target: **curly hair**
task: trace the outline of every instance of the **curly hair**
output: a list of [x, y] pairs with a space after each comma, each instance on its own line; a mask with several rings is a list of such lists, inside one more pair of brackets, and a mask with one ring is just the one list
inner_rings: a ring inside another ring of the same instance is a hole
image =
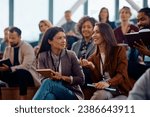
[[82, 26], [86, 21], [90, 21], [93, 27], [96, 25], [94, 24], [98, 22], [97, 21], [95, 18], [89, 16], [85, 16], [81, 18], [77, 24], [77, 28], [78, 32], [82, 35], [82, 31], [80, 30], [82, 30]]
[[150, 8], [146, 7], [141, 9], [137, 12], [144, 12], [146, 16], [147, 15], [149, 18], [150, 16]]

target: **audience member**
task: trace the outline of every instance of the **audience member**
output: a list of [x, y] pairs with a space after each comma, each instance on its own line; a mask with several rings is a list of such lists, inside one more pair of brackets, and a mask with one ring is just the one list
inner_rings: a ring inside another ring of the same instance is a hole
[[43, 36], [47, 29], [51, 28], [52, 27], [53, 27], [52, 23], [50, 21], [46, 20], [41, 20], [39, 23], [39, 29], [41, 33], [40, 32], [39, 38], [38, 45], [34, 47], [34, 51], [36, 56], [39, 50], [42, 39]]
[[76, 32], [75, 28], [76, 24], [77, 23], [72, 20], [72, 12], [70, 10], [66, 10], [64, 14], [64, 15], [66, 22], [67, 23], [65, 23], [61, 26], [64, 30], [66, 34], [66, 35], [70, 35], [73, 36], [71, 35], [75, 36], [76, 34], [75, 35]]
[[[134, 25], [129, 22], [131, 21], [129, 21], [132, 14], [130, 8], [126, 6], [125, 6], [121, 8], [120, 13], [121, 24], [118, 28], [117, 27], [114, 31], [116, 39], [117, 39], [117, 43], [123, 43], [127, 44], [127, 39], [126, 41], [125, 35], [126, 33], [137, 32], [138, 32], [139, 28]], [[137, 59], [140, 57], [141, 58], [137, 49], [133, 48], [126, 47], [128, 48], [127, 51], [128, 55], [127, 53], [128, 61], [128, 72], [130, 77], [132, 77], [136, 78], [132, 75], [131, 70], [132, 70], [131, 68], [131, 64], [132, 66], [133, 62], [137, 62], [136, 63], [143, 61], [141, 59]]]
[[132, 32], [138, 32], [138, 27], [137, 27], [129, 22], [129, 20], [132, 14], [130, 8], [126, 6], [125, 6], [122, 8], [121, 9], [119, 13], [121, 21], [121, 25], [114, 30], [115, 36], [117, 40], [117, 43], [127, 43], [126, 39], [124, 35], [124, 34]]
[[67, 39], [66, 37], [67, 43], [67, 49], [69, 49], [70, 50], [72, 46], [73, 43], [79, 40], [79, 34], [77, 33], [76, 24], [77, 23], [72, 20], [72, 12], [70, 10], [66, 10], [64, 14], [64, 15], [66, 22], [67, 23], [65, 23], [61, 26], [65, 31], [66, 35]]
[[[130, 63], [128, 69], [129, 67], [129, 75], [133, 77], [135, 80], [139, 79], [142, 74], [149, 68], [150, 68], [150, 66], [146, 64], [140, 64], [135, 61], [132, 61], [132, 63]], [[138, 22], [139, 23], [137, 23], [140, 29], [142, 29], [146, 28], [150, 29], [150, 8], [143, 8], [139, 10], [137, 18]], [[150, 47], [146, 47], [142, 42], [140, 43], [136, 43], [135, 41], [134, 47], [141, 53], [139, 54], [150, 56], [150, 50], [148, 48]]]
[[117, 28], [116, 27], [116, 26], [115, 22], [113, 22], [109, 21], [109, 11], [106, 7], [102, 7], [100, 10], [98, 17], [99, 18], [99, 22], [106, 23], [108, 23], [112, 28], [113, 29]]
[[84, 17], [80, 19], [77, 25], [78, 30], [81, 35], [82, 35], [82, 39], [78, 41], [73, 44], [72, 49], [77, 54], [78, 58], [87, 58], [94, 52], [95, 48], [95, 46], [94, 46], [92, 37], [93, 31], [94, 26], [97, 21], [92, 17], [86, 16], [84, 16]]
[[[33, 64], [35, 59], [34, 52], [32, 46], [25, 42], [21, 40], [21, 31], [19, 28], [15, 27], [11, 27], [9, 30], [9, 34], [8, 43], [11, 45], [6, 47], [4, 52], [3, 59], [5, 59], [9, 58], [12, 64], [12, 66], [10, 67], [4, 64], [0, 68], [0, 79], [5, 82], [8, 83], [9, 86], [12, 87], [17, 85], [18, 86], [19, 84], [20, 92], [20, 99], [26, 99], [27, 91], [27, 87], [30, 86], [34, 86], [34, 82], [34, 80], [36, 81], [39, 81], [35, 79], [39, 77], [35, 70]], [[33, 77], [34, 79], [33, 81]], [[36, 83], [38, 82], [35, 82]]]
[[[97, 21], [92, 17], [86, 16], [84, 16], [84, 17], [80, 19], [77, 25], [78, 31], [82, 36], [82, 39], [81, 39], [73, 44], [72, 47], [71, 51], [72, 49], [75, 52], [79, 59], [87, 59], [95, 50], [95, 45], [94, 45], [92, 37], [93, 31], [94, 26]], [[88, 68], [84, 68], [83, 66], [83, 70], [85, 75], [85, 84], [88, 83], [90, 83], [91, 82], [90, 77], [90, 70]]]
[[43, 79], [43, 80], [42, 84], [33, 98], [33, 99], [38, 100], [69, 100], [84, 99], [84, 96], [81, 90], [79, 85], [85, 84], [84, 83], [84, 75], [81, 67], [78, 61], [77, 57], [74, 52], [69, 50], [65, 49], [66, 45], [66, 37], [65, 33], [62, 28], [58, 27], [53, 27], [49, 29], [48, 29], [44, 35], [41, 46], [39, 51], [38, 58], [39, 62], [38, 60], [39, 69], [43, 68], [46, 69], [51, 69], [54, 71], [54, 75], [50, 75], [50, 77], [46, 79]]
[[[150, 8], [143, 8], [139, 10], [137, 18], [138, 22], [139, 23], [137, 23], [139, 28], [142, 29], [150, 29]], [[141, 54], [145, 55], [150, 56], [150, 51], [146, 46], [141, 43], [141, 44], [136, 43], [135, 46], [139, 51]]]
[[5, 47], [8, 46], [8, 37], [9, 39], [8, 35], [9, 31], [9, 27], [8, 27], [4, 29], [4, 37], [2, 41], [1, 42], [1, 47], [0, 45], [1, 48], [0, 49], [1, 53], [4, 53]]
[[[92, 76], [92, 81], [96, 89], [96, 90], [91, 98], [91, 100], [103, 100], [115, 98], [117, 99], [117, 98], [116, 96], [125, 95], [121, 97], [123, 98], [118, 98], [118, 99], [125, 99], [125, 98], [128, 94], [128, 93], [131, 88], [130, 83], [128, 79], [127, 68], [128, 63], [127, 62], [126, 52], [125, 48], [121, 46], [117, 46], [117, 43], [114, 36], [113, 29], [108, 24], [104, 23], [97, 23], [94, 28], [94, 31], [92, 37], [97, 48], [96, 49], [95, 53], [92, 54], [88, 59], [89, 60], [83, 59], [80, 61], [81, 65], [87, 67], [91, 69], [93, 73]], [[105, 88], [112, 88], [112, 87], [116, 89], [116, 91], [110, 91]]]
[[47, 29], [51, 28], [53, 26], [51, 22], [47, 20], [41, 20], [39, 23], [39, 29], [41, 33], [40, 34], [39, 39], [39, 43], [41, 43], [43, 34], [45, 33]]

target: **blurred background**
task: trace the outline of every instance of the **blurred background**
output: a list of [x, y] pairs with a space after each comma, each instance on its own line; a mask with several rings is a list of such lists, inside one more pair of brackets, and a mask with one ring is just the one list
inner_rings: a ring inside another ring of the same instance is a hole
[[22, 31], [22, 39], [31, 42], [37, 41], [39, 39], [39, 35], [40, 31], [39, 32], [38, 24], [40, 20], [45, 19], [50, 20], [53, 24], [54, 25], [61, 26], [65, 21], [64, 16], [64, 12], [69, 9], [72, 11], [73, 15], [72, 14], [72, 18], [76, 23], [82, 16], [87, 15], [92, 16], [98, 20], [98, 16], [99, 10], [103, 7], [107, 7], [109, 10], [110, 15], [109, 17], [110, 21], [115, 21], [117, 25], [118, 23], [119, 25], [119, 11], [123, 6], [127, 6], [131, 8], [132, 14], [131, 20], [133, 23], [137, 23], [136, 22], [137, 11], [141, 8], [150, 6], [150, 0], [0, 0], [0, 9], [1, 7], [0, 14], [0, 38], [3, 38], [3, 29], [9, 26], [15, 26], [19, 27]]

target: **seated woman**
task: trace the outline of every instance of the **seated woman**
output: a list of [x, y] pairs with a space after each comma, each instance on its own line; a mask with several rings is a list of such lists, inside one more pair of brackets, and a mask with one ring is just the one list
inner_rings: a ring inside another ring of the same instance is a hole
[[40, 87], [33, 98], [35, 100], [70, 100], [83, 99], [84, 97], [79, 85], [85, 84], [84, 83], [84, 75], [81, 67], [77, 58], [77, 57], [73, 51], [67, 50], [65, 49], [66, 45], [66, 36], [62, 28], [58, 27], [52, 27], [45, 32], [42, 42], [39, 52], [38, 57], [38, 68], [43, 69], [51, 69], [54, 71], [54, 75], [52, 75], [48, 78], [43, 80], [43, 81]]
[[[95, 45], [94, 45], [92, 37], [93, 31], [94, 26], [97, 21], [96, 22], [95, 18], [87, 16], [83, 16], [85, 17], [82, 17], [79, 21], [77, 25], [77, 29], [80, 34], [82, 35], [82, 39], [79, 40], [73, 44], [71, 50], [73, 50], [76, 54], [79, 59], [87, 59], [95, 50]], [[83, 71], [85, 75], [85, 85], [84, 85], [85, 87], [87, 83], [91, 83], [91, 79], [90, 78], [91, 74], [89, 69], [88, 68], [84, 68], [83, 66]]]
[[108, 8], [104, 7], [102, 7], [99, 12], [98, 18], [99, 20], [99, 22], [104, 23], [108, 23], [112, 28], [113, 29], [117, 28], [116, 27], [116, 26], [115, 22], [111, 22], [109, 19], [109, 12]]
[[34, 51], [36, 56], [39, 50], [40, 46], [40, 45], [42, 41], [42, 38], [47, 29], [51, 28], [52, 26], [53, 28], [53, 23], [52, 25], [51, 21], [47, 20], [41, 20], [38, 25], [39, 27], [40, 32], [39, 36], [38, 45], [34, 47]]
[[[79, 63], [83, 66], [90, 68], [92, 71], [93, 72], [92, 79], [94, 86], [96, 89], [92, 97], [91, 96], [91, 100], [102, 100], [115, 98], [117, 96], [121, 95], [125, 95], [127, 96], [129, 91], [131, 88], [130, 83], [128, 79], [127, 68], [127, 61], [126, 52], [125, 48], [121, 46], [117, 46], [117, 42], [116, 42], [114, 34], [112, 29], [108, 24], [104, 23], [97, 23], [94, 28], [94, 29], [92, 37], [97, 48], [96, 49], [95, 53], [92, 54], [88, 59], [89, 60], [83, 59]], [[112, 87], [116, 89], [116, 91], [111, 91], [105, 89], [109, 88]]]

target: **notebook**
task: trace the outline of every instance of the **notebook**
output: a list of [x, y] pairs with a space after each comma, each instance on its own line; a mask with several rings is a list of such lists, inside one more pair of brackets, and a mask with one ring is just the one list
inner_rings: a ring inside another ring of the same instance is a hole
[[135, 41], [138, 43], [140, 43], [140, 38], [146, 46], [150, 45], [150, 29], [144, 29], [142, 30], [141, 30], [138, 32], [129, 33], [125, 34], [125, 36], [127, 40], [127, 44], [131, 47], [133, 47]]
[[55, 75], [55, 71], [54, 71], [51, 69], [37, 69], [36, 71], [42, 75], [42, 76], [46, 77], [50, 77]]
[[[105, 90], [112, 91], [117, 91], [115, 90], [117, 89], [108, 87], [106, 88], [105, 89]], [[91, 87], [95, 87], [95, 85], [93, 84], [87, 84], [87, 86]]]
[[0, 67], [4, 65], [2, 64], [4, 64], [10, 67], [12, 66], [12, 64], [9, 58], [8, 59], [0, 60]]

